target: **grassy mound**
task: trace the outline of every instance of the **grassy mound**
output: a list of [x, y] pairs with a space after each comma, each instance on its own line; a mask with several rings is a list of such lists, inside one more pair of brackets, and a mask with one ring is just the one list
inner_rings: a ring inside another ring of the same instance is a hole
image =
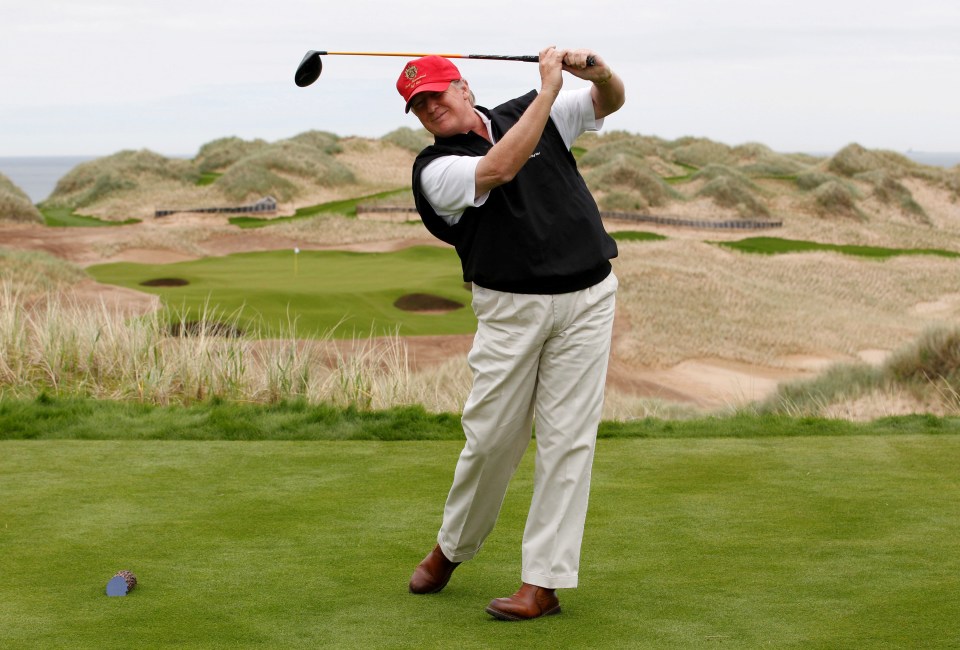
[[599, 202], [600, 207], [607, 210], [642, 211], [650, 207], [662, 206], [681, 197], [661, 176], [656, 173], [642, 160], [628, 154], [619, 154], [615, 159], [584, 172], [585, 179], [592, 189], [600, 195]]
[[39, 211], [27, 195], [8, 178], [0, 173], [0, 221], [31, 222], [43, 223], [43, 219]]
[[864, 218], [857, 206], [858, 193], [855, 188], [838, 180], [828, 180], [815, 187], [812, 193], [817, 213], [823, 217], [838, 216], [859, 219]]
[[202, 172], [222, 171], [238, 161], [267, 147], [269, 143], [260, 139], [249, 141], [234, 137], [228, 137], [215, 140], [205, 144], [201, 147], [194, 161], [198, 168]]
[[47, 292], [60, 290], [88, 277], [84, 271], [69, 262], [45, 252], [11, 250], [0, 247], [0, 289], [10, 289], [15, 288], [23, 296], [33, 297]]
[[192, 161], [168, 158], [148, 150], [126, 150], [109, 156], [79, 164], [64, 176], [57, 184], [53, 193], [43, 205], [53, 207], [84, 208], [115, 194], [130, 193], [161, 183], [174, 184], [187, 189], [195, 185], [200, 175], [198, 170]]
[[929, 223], [929, 219], [923, 207], [918, 204], [911, 193], [903, 184], [898, 181], [893, 173], [886, 169], [878, 169], [860, 173], [854, 176], [855, 179], [869, 183], [873, 189], [872, 196], [878, 199], [881, 203], [898, 207], [905, 213], [918, 218], [921, 222]]
[[717, 204], [724, 207], [734, 208], [745, 218], [770, 217], [770, 211], [762, 199], [758, 196], [756, 187], [749, 181], [735, 174], [725, 173], [716, 176], [696, 192], [696, 196], [710, 198]]
[[679, 139], [669, 145], [669, 158], [679, 163], [696, 167], [702, 167], [712, 163], [729, 165], [736, 163], [736, 156], [731, 148], [727, 145], [702, 138], [687, 137]]
[[381, 140], [407, 150], [418, 153], [426, 147], [433, 143], [434, 139], [432, 135], [424, 129], [415, 130], [407, 127], [401, 127], [383, 136]]
[[282, 201], [289, 201], [302, 193], [309, 186], [334, 187], [355, 182], [355, 177], [352, 171], [336, 160], [333, 155], [340, 149], [335, 136], [319, 132], [310, 132], [260, 148], [229, 166], [213, 185], [232, 201], [244, 201], [268, 195]]

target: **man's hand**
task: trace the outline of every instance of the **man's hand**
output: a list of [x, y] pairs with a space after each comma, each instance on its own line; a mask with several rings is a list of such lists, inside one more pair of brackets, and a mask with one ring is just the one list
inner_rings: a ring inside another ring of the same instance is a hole
[[[603, 60], [600, 56], [588, 49], [565, 50], [563, 70], [577, 77], [592, 82], [591, 94], [596, 118], [601, 119], [614, 112], [622, 106], [625, 100], [625, 93], [622, 81]], [[588, 58], [592, 58], [593, 65], [587, 65]]]
[[[579, 78], [596, 83], [603, 83], [610, 78], [613, 73], [600, 56], [588, 49], [577, 49], [575, 50], [566, 50], [564, 58], [564, 70]], [[593, 65], [588, 65], [588, 59], [593, 60]]]
[[554, 97], [558, 94], [563, 84], [562, 72], [565, 68], [564, 63], [564, 59], [567, 53], [567, 50], [558, 50], [553, 46], [549, 46], [539, 52], [539, 62], [541, 81], [541, 94], [545, 93]]

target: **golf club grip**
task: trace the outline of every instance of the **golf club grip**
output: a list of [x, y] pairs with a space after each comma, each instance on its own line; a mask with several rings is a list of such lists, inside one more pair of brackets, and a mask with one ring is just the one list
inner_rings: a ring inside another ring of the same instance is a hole
[[[539, 55], [523, 55], [519, 56], [499, 55], [485, 55], [467, 54], [464, 58], [503, 60], [507, 60], [529, 62], [539, 62]], [[595, 57], [591, 55], [587, 59], [587, 66], [590, 67], [594, 66], [596, 62]]]

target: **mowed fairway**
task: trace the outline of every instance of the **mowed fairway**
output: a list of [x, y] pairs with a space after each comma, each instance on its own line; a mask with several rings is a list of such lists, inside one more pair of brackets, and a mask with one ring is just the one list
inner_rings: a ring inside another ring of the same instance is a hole
[[[521, 624], [495, 622], [482, 610], [491, 598], [512, 593], [518, 585], [520, 536], [531, 491], [533, 456], [528, 452], [508, 495], [500, 522], [478, 558], [462, 566], [442, 594], [414, 597], [405, 590], [410, 571], [432, 545], [460, 442], [7, 441], [0, 443], [0, 648], [322, 648], [488, 648], [511, 647], [638, 648], [946, 648], [960, 645], [960, 480], [960, 436], [907, 435], [730, 439], [601, 440], [598, 447], [579, 589], [561, 591], [563, 615]], [[104, 596], [105, 583], [119, 569], [132, 569], [140, 584], [124, 599]]]
[[[290, 323], [295, 323], [297, 337], [316, 337], [331, 334], [341, 337], [393, 334], [410, 335], [459, 334], [474, 332], [476, 324], [470, 305], [471, 293], [464, 288], [459, 261], [454, 250], [422, 245], [391, 253], [361, 253], [338, 251], [277, 251], [238, 254], [163, 265], [116, 263], [89, 267], [88, 272], [99, 282], [123, 286], [159, 295], [177, 319], [197, 320], [206, 308], [206, 318], [230, 322], [239, 311], [238, 325], [244, 330], [254, 329], [264, 335], [291, 335]], [[395, 301], [407, 294], [426, 294], [459, 303], [463, 307], [442, 313], [423, 313], [396, 308]], [[188, 282], [183, 286], [143, 286], [144, 282], [175, 279]]]

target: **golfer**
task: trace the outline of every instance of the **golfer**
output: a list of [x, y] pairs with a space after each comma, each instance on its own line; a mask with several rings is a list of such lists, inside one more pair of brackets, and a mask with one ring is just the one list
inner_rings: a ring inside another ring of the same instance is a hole
[[[609, 260], [617, 255], [616, 243], [605, 231], [596, 205], [576, 167], [570, 146], [582, 132], [600, 129], [604, 117], [619, 109], [625, 100], [622, 80], [592, 51], [545, 48], [539, 54], [540, 88], [492, 109], [476, 106], [469, 84], [449, 60], [434, 55], [407, 62], [396, 84], [402, 98], [436, 141], [419, 154], [413, 165], [413, 191], [418, 212], [430, 233], [457, 248], [465, 281], [471, 282], [478, 327], [468, 361], [475, 379], [461, 417], [466, 443], [459, 458], [444, 510], [437, 545], [414, 570], [408, 589], [418, 595], [443, 590], [457, 565], [474, 557], [495, 525], [509, 482], [529, 444], [536, 421], [536, 460], [534, 491], [522, 543], [522, 585], [513, 596], [493, 600], [485, 610], [500, 620], [527, 620], [561, 611], [556, 589], [577, 587], [580, 552], [597, 430], [601, 414], [615, 307], [616, 280]], [[561, 92], [564, 72], [592, 83], [583, 89]]]

